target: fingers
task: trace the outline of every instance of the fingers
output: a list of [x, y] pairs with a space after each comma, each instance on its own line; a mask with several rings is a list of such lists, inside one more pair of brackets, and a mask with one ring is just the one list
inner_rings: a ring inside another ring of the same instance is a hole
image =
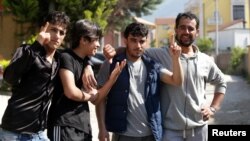
[[111, 64], [112, 64], [113, 60], [112, 58], [107, 61]]
[[125, 67], [126, 63], [126, 59], [124, 59], [124, 60], [119, 63], [118, 61], [116, 64], [115, 69], [119, 70], [117, 71], [120, 72], [121, 72], [124, 67]]
[[172, 56], [179, 57], [181, 53], [181, 47], [177, 45], [176, 41], [175, 43], [170, 45], [169, 48], [171, 57]]
[[49, 25], [49, 21], [48, 23], [47, 21], [45, 25], [41, 27], [40, 32], [38, 35], [36, 40], [42, 45], [45, 45], [49, 43], [51, 37], [50, 33], [46, 32]]
[[112, 59], [115, 55], [116, 53], [115, 49], [110, 45], [108, 44], [104, 46], [103, 51], [104, 56], [109, 60], [109, 63], [112, 63]]
[[170, 35], [169, 40], [170, 45], [174, 45], [175, 43], [175, 34], [174, 33]]
[[97, 84], [94, 74], [92, 67], [89, 65], [84, 69], [83, 77], [82, 75], [83, 87], [86, 89], [84, 90], [89, 90], [87, 91], [92, 90], [90, 89], [97, 86]]
[[212, 113], [208, 107], [206, 107], [202, 109], [201, 113], [204, 121], [206, 121], [210, 119], [210, 117], [212, 117], [214, 115], [213, 112]]
[[109, 133], [107, 132], [105, 133], [99, 133], [98, 137], [99, 141], [110, 141]]
[[97, 82], [94, 76], [93, 75], [89, 75], [87, 76], [83, 75], [83, 86], [86, 91], [90, 91], [91, 89], [96, 87], [97, 86]]
[[46, 32], [47, 29], [49, 25], [49, 22], [46, 22], [45, 26], [42, 26], [40, 32]]
[[91, 75], [90, 77], [89, 75], [89, 81], [90, 79], [89, 83], [91, 87], [96, 87], [97, 86], [97, 82], [94, 76], [95, 75]]
[[120, 66], [121, 71], [125, 66], [127, 62], [125, 58], [121, 63]]

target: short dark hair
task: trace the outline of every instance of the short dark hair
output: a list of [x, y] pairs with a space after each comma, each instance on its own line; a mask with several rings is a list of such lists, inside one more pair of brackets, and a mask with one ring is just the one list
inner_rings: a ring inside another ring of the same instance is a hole
[[126, 28], [124, 32], [124, 37], [127, 38], [128, 38], [129, 34], [133, 35], [134, 36], [138, 36], [147, 37], [148, 33], [148, 29], [144, 24], [136, 22], [132, 22], [134, 23], [129, 24]]
[[176, 29], [179, 25], [180, 20], [182, 17], [191, 19], [192, 21], [194, 18], [197, 24], [196, 25], [196, 29], [199, 29], [199, 21], [198, 17], [194, 14], [190, 12], [185, 12], [183, 13], [179, 13], [177, 16], [177, 17], [175, 21], [175, 27]]
[[94, 38], [94, 40], [99, 39], [102, 37], [102, 29], [96, 24], [86, 19], [82, 19], [77, 21], [76, 21], [73, 26], [71, 32], [71, 36], [72, 44], [71, 48], [76, 48], [79, 44], [79, 42], [81, 38], [82, 37], [88, 41], [91, 42]]
[[68, 28], [68, 27], [70, 24], [70, 19], [66, 14], [65, 12], [59, 11], [53, 11], [49, 13], [44, 19], [42, 23], [42, 27], [43, 26], [47, 23], [45, 22], [48, 22], [52, 24], [62, 25], [66, 27], [64, 28]]

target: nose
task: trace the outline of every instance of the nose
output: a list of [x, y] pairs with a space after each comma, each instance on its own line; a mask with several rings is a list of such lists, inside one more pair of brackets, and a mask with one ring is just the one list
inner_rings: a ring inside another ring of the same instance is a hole
[[57, 31], [55, 35], [56, 35], [56, 38], [60, 38], [61, 34], [60, 36], [60, 31]]
[[189, 29], [187, 28], [188, 27], [184, 28], [183, 32], [185, 33], [189, 33]]
[[140, 48], [142, 47], [142, 45], [140, 41], [137, 41], [136, 44], [137, 47]]
[[100, 43], [98, 39], [95, 43], [97, 48], [101, 47], [100, 46]]

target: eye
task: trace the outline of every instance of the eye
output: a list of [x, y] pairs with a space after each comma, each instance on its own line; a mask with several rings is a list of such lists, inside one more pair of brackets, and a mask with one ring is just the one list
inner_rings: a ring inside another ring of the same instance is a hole
[[145, 42], [145, 40], [140, 40], [140, 44], [144, 44]]
[[59, 32], [61, 36], [64, 36], [66, 34], [65, 31], [60, 30]]
[[50, 30], [54, 33], [58, 33], [59, 31], [60, 36], [63, 36], [67, 33], [63, 30], [60, 30], [56, 28], [51, 28]]

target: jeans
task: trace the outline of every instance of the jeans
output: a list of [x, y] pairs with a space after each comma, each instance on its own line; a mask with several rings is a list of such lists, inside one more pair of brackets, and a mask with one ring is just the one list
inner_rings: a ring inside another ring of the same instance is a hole
[[24, 134], [22, 133], [17, 133], [5, 130], [1, 128], [0, 129], [0, 141], [50, 141], [47, 136], [46, 132], [44, 131], [40, 131], [37, 133]]

